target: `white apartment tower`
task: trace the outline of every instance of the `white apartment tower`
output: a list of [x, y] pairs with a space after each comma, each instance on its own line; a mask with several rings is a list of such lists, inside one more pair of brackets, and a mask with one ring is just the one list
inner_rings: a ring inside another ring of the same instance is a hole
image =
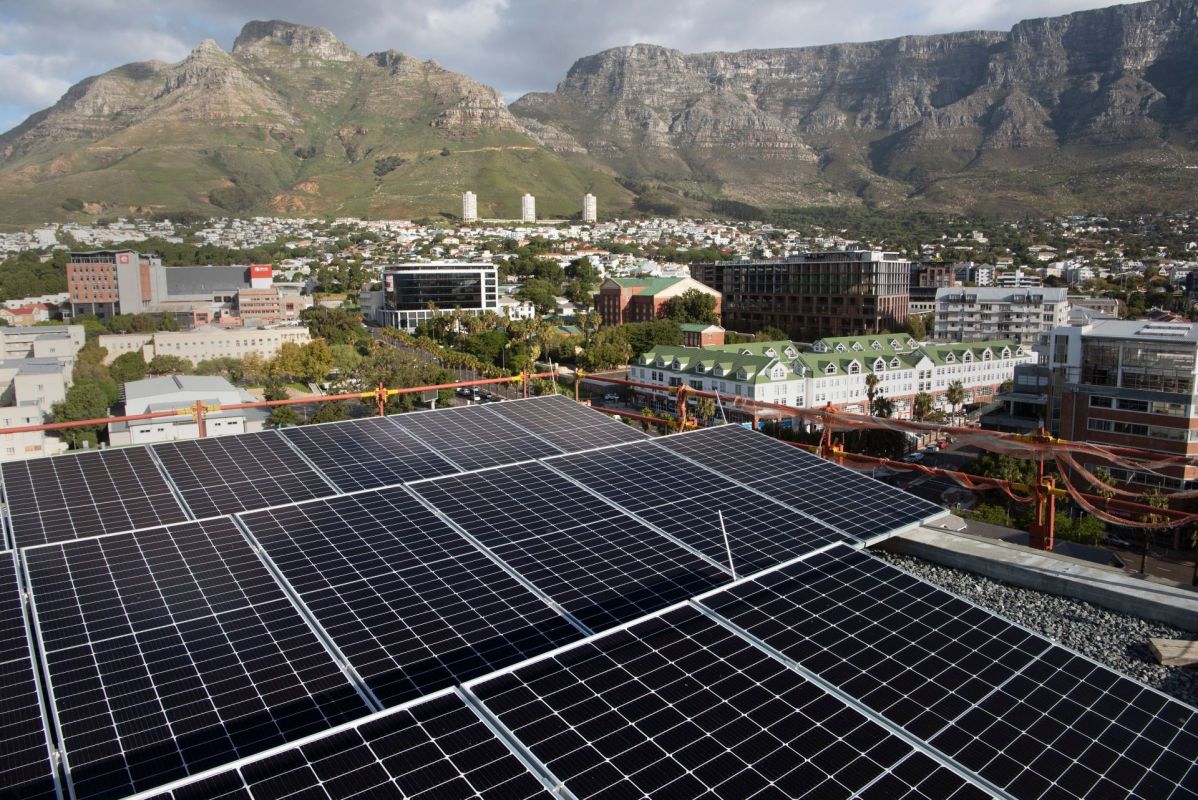
[[471, 191], [467, 191], [462, 196], [462, 222], [469, 222], [478, 220], [477, 205], [477, 197], [475, 193]]
[[593, 223], [597, 222], [597, 199], [593, 194], [588, 193], [583, 196], [582, 211], [582, 221], [585, 223]]
[[535, 222], [536, 218], [535, 197], [530, 194], [526, 193], [522, 196], [521, 205], [521, 218], [522, 222]]

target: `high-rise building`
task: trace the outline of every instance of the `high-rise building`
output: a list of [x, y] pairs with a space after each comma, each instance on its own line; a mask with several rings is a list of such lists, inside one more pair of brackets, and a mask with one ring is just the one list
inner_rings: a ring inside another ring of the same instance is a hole
[[964, 342], [1008, 338], [1026, 346], [1035, 345], [1042, 333], [1067, 324], [1069, 319], [1069, 305], [1066, 288], [1026, 288], [1018, 289], [965, 287], [961, 288], [939, 288], [936, 292], [935, 338], [941, 341]]
[[597, 221], [597, 199], [593, 194], [588, 193], [583, 196], [582, 211], [582, 221], [585, 223], [593, 223]]
[[776, 260], [740, 260], [691, 265], [691, 274], [697, 280], [721, 292], [723, 300], [723, 324], [726, 329], [752, 333], [768, 327], [778, 328], [797, 341], [811, 341], [821, 337], [900, 330], [906, 324], [909, 298], [910, 262], [893, 253], [876, 251], [833, 251], [795, 255]]
[[499, 311], [497, 268], [490, 264], [451, 262], [433, 262], [387, 266], [383, 270], [384, 285], [381, 302], [369, 304], [375, 309], [376, 321], [382, 325], [412, 332], [420, 322], [431, 319], [439, 312], [449, 312], [460, 308], [463, 312], [477, 314], [487, 310]]
[[477, 197], [475, 193], [471, 191], [467, 191], [462, 196], [462, 220], [467, 223], [478, 220], [477, 203]]
[[521, 205], [521, 220], [524, 222], [535, 222], [537, 218], [536, 216], [535, 197], [530, 194], [526, 193], [522, 196]]

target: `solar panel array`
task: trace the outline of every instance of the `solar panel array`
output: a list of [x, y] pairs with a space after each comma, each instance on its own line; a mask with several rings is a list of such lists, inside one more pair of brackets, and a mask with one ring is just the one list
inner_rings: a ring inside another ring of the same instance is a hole
[[726, 425], [657, 440], [655, 444], [715, 469], [721, 473], [762, 491], [781, 502], [788, 504], [854, 537], [868, 540], [923, 521], [944, 513], [944, 508], [904, 491], [839, 466], [798, 448], [734, 425]]
[[546, 398], [2, 465], [11, 535], [21, 549], [0, 573], [0, 794], [20, 785], [20, 796], [55, 796], [56, 779], [73, 800], [139, 794], [175, 798], [666, 796], [671, 797], [1198, 797], [1198, 712], [861, 552], [862, 541], [920, 522], [939, 508], [743, 428], [726, 427], [655, 439], [560, 397]]
[[276, 432], [270, 431], [165, 443], [153, 446], [152, 450], [177, 488], [193, 517], [199, 519], [327, 495], [333, 491], [318, 472]]
[[779, 503], [745, 485], [691, 463], [647, 442], [633, 445], [588, 451], [545, 460], [546, 464], [584, 484], [710, 558], [726, 564], [729, 547], [737, 570], [752, 571], [769, 567], [831, 543], [853, 540], [844, 534]]
[[3, 463], [0, 468], [4, 483], [10, 535], [18, 548], [185, 520], [187, 516], [145, 448], [130, 448]]

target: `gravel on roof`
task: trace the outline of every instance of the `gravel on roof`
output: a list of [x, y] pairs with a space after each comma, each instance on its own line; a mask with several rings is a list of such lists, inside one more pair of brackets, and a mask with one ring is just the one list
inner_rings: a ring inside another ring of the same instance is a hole
[[1195, 633], [1130, 615], [1116, 612], [1082, 601], [1023, 588], [965, 571], [946, 567], [913, 557], [875, 549], [872, 553], [911, 573], [1088, 656], [1121, 673], [1192, 705], [1198, 706], [1198, 667], [1164, 667], [1155, 661], [1148, 644], [1148, 638], [1198, 639]]

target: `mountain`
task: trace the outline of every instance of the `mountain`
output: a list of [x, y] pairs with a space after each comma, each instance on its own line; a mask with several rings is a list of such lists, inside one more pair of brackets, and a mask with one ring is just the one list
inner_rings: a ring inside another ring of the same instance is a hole
[[11, 225], [81, 215], [187, 210], [214, 215], [264, 213], [304, 216], [402, 217], [460, 211], [460, 193], [469, 188], [479, 193], [479, 214], [516, 218], [522, 192], [535, 193], [542, 216], [578, 214], [582, 195], [590, 190], [606, 208], [628, 207], [632, 194], [582, 152], [547, 148], [541, 138], [508, 112], [496, 90], [435, 64], [393, 51], [359, 55], [326, 30], [277, 21], [247, 23], [229, 53], [207, 39], [177, 64], [150, 61], [127, 65], [77, 83], [57, 103], [0, 136], [0, 220]]
[[814, 47], [694, 54], [648, 45], [615, 48], [578, 60], [554, 92], [528, 94], [509, 107], [517, 119], [559, 153], [585, 152], [619, 172], [649, 205], [718, 197], [766, 207], [835, 203], [965, 210], [1003, 215], [1083, 210], [1190, 207], [1198, 186], [1198, 0], [1156, 0], [1018, 23], [1010, 32], [970, 32]]

